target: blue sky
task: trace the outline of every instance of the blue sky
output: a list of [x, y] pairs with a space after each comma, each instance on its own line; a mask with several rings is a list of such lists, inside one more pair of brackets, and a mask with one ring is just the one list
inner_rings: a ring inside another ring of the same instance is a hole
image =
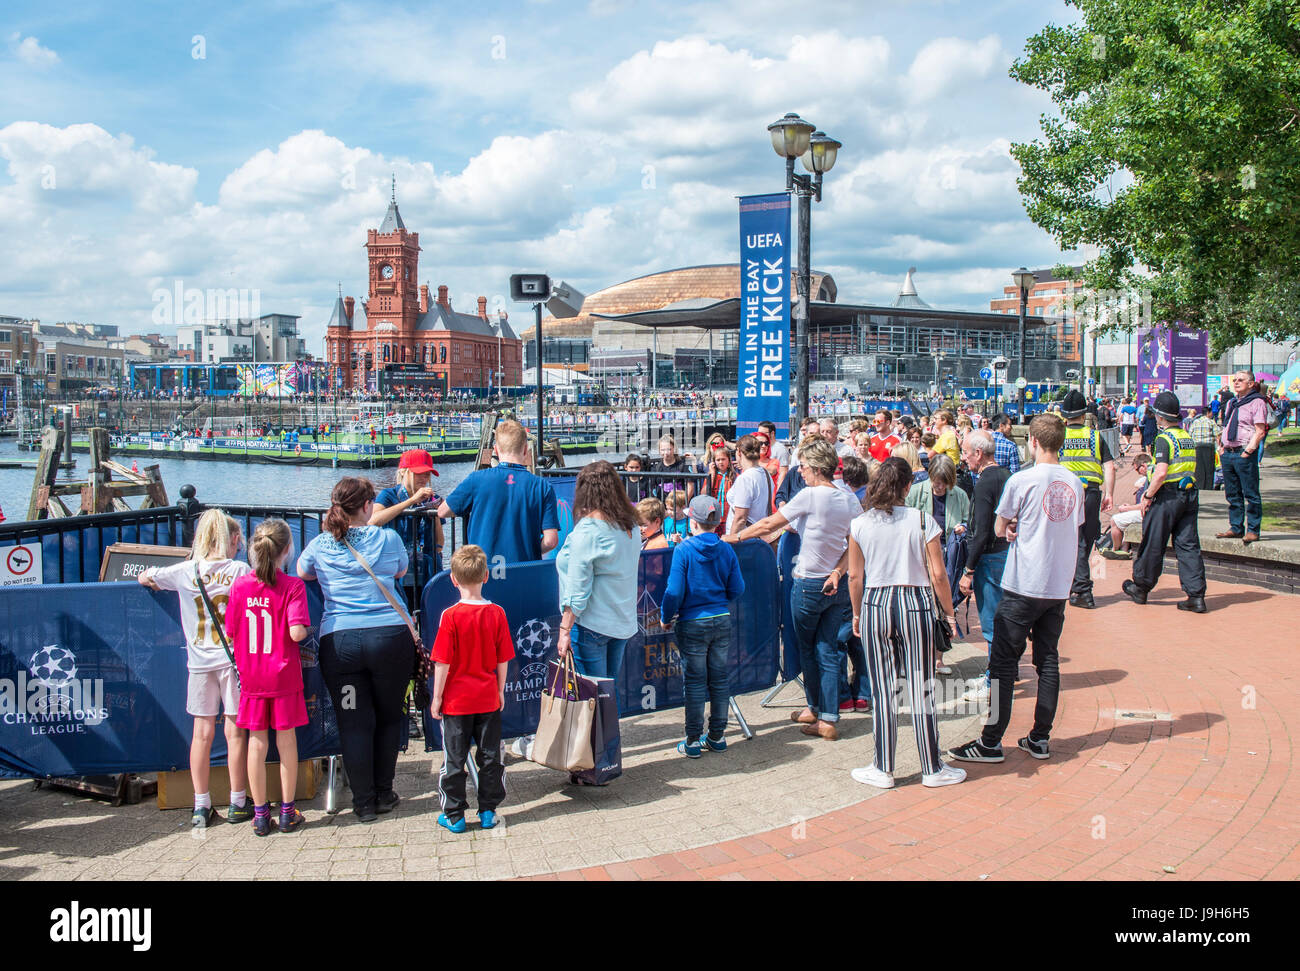
[[421, 283], [449, 285], [455, 306], [472, 310], [478, 294], [514, 312], [503, 295], [509, 273], [538, 268], [590, 292], [637, 275], [676, 266], [737, 260], [736, 195], [782, 188], [782, 169], [764, 127], [787, 111], [797, 111], [845, 143], [813, 218], [813, 264], [835, 274], [842, 300], [889, 301], [911, 264], [922, 296], [939, 306], [984, 310], [1016, 264], [1051, 265], [1063, 255], [1023, 214], [1007, 145], [1034, 136], [1048, 99], [1008, 79], [1009, 63], [1043, 24], [1073, 20], [1071, 9], [1054, 2], [774, 2], [478, 2], [472, 4], [165, 3], [28, 5], [0, 27], [0, 305], [0, 313], [117, 323], [129, 331], [150, 328], [155, 291], [175, 286], [257, 288], [263, 310], [297, 313], [316, 353], [336, 287], [364, 296], [364, 230], [379, 226], [395, 171], [403, 220], [421, 235]]

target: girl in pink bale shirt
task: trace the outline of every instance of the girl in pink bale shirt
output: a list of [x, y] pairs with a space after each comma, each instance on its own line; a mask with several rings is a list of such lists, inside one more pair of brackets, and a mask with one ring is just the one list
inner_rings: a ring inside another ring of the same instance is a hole
[[255, 528], [248, 555], [255, 571], [239, 579], [231, 586], [225, 619], [242, 686], [236, 726], [249, 730], [248, 759], [249, 784], [254, 804], [254, 831], [259, 837], [270, 834], [270, 809], [266, 783], [266, 763], [269, 730], [274, 729], [280, 758], [281, 794], [279, 830], [291, 833], [304, 823], [304, 815], [293, 806], [298, 766], [296, 728], [308, 723], [298, 643], [307, 637], [310, 621], [304, 581], [282, 571], [293, 551], [292, 534], [284, 520], [268, 519]]

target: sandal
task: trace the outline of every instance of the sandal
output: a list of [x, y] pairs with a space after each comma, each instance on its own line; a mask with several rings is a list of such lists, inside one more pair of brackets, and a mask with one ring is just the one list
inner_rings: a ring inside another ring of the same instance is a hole
[[806, 707], [798, 712], [791, 712], [790, 717], [792, 721], [801, 724], [815, 724], [818, 720], [817, 716], [812, 712], [810, 708]]

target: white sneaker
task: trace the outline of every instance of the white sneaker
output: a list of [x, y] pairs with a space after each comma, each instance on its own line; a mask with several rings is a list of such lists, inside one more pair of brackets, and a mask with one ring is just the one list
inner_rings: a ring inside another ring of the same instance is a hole
[[535, 736], [526, 736], [517, 738], [512, 742], [509, 750], [515, 756], [526, 759], [531, 757], [531, 752]]
[[964, 769], [949, 765], [944, 765], [938, 772], [922, 776], [922, 784], [927, 787], [938, 787], [957, 784], [965, 781], [967, 775]]
[[876, 767], [874, 763], [868, 766], [851, 770], [851, 777], [857, 782], [883, 789], [893, 788], [895, 783], [892, 775]]

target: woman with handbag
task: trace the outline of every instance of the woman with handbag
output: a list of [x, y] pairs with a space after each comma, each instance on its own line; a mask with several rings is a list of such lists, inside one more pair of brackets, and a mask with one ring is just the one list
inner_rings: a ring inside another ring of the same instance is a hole
[[298, 561], [298, 575], [305, 581], [319, 580], [324, 600], [319, 656], [320, 670], [331, 695], [356, 816], [366, 823], [395, 808], [400, 801], [392, 786], [406, 713], [405, 699], [417, 649], [413, 625], [399, 604], [397, 583], [407, 571], [408, 557], [401, 537], [391, 529], [370, 525], [376, 491], [367, 478], [345, 477], [335, 485], [322, 532], [308, 543]]
[[638, 630], [636, 602], [641, 543], [638, 518], [611, 463], [601, 460], [581, 467], [575, 485], [573, 512], [575, 525], [556, 558], [562, 616], [557, 641], [560, 658], [572, 652], [578, 675], [617, 679], [627, 642]]
[[[892, 788], [897, 731], [898, 681], [901, 670], [908, 683], [913, 724], [922, 765], [922, 785], [933, 787], [955, 784], [965, 780], [965, 771], [941, 762], [933, 695], [935, 638], [951, 631], [955, 622], [938, 526], [929, 515], [903, 505], [912, 483], [912, 472], [906, 460], [892, 456], [878, 467], [868, 486], [868, 510], [852, 523], [848, 557], [853, 629], [865, 642], [873, 699], [874, 763], [851, 771], [854, 780], [880, 788]], [[936, 613], [935, 602], [944, 610], [941, 616]]]

